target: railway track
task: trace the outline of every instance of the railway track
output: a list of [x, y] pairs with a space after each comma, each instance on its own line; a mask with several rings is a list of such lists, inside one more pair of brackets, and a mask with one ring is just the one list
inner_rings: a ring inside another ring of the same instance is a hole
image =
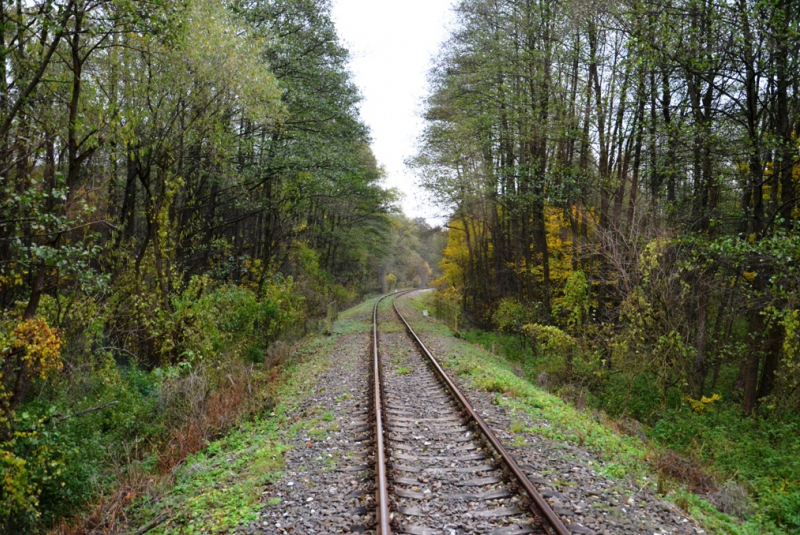
[[376, 533], [384, 535], [394, 532], [422, 535], [439, 534], [490, 533], [500, 535], [513, 535], [526, 533], [568, 535], [569, 531], [536, 490], [527, 477], [440, 365], [398, 310], [394, 300], [408, 292], [393, 295], [393, 310], [381, 312], [380, 299], [373, 310], [372, 360], [376, 495]]

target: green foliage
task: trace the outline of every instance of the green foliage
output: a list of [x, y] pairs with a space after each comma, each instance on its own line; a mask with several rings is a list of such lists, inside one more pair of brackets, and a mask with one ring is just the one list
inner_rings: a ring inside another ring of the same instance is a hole
[[800, 483], [797, 478], [800, 468], [800, 445], [795, 438], [800, 425], [800, 420], [795, 416], [765, 419], [742, 419], [740, 410], [731, 406], [723, 406], [716, 410], [709, 410], [699, 413], [683, 409], [666, 411], [662, 414], [649, 433], [652, 438], [669, 447], [675, 449], [701, 461], [726, 478], [733, 477], [746, 486], [758, 504], [762, 515], [772, 522], [791, 532], [798, 529], [798, 498], [800, 494]]
[[[4, 494], [3, 511], [13, 519], [7, 525], [21, 532], [28, 532], [36, 526], [47, 525], [61, 517], [68, 517], [113, 481], [112, 464], [131, 454], [136, 442], [146, 438], [157, 440], [163, 431], [158, 408], [158, 378], [133, 368], [120, 375], [112, 361], [108, 365], [95, 370], [84, 369], [80, 381], [56, 381], [57, 386], [35, 401], [26, 403], [18, 413], [13, 426], [14, 432], [10, 440], [0, 444], [4, 477], [14, 479], [18, 493]], [[116, 403], [101, 411], [75, 416], [87, 410], [105, 406], [110, 403]], [[85, 397], [76, 399], [73, 389]]]
[[293, 282], [291, 278], [275, 277], [263, 286], [261, 298], [251, 290], [228, 284], [214, 290], [212, 281], [206, 277], [194, 277], [183, 292], [173, 300], [174, 311], [168, 323], [173, 332], [167, 340], [180, 342], [174, 345], [166, 344], [161, 348], [162, 354], [176, 355], [169, 363], [173, 364], [183, 362], [193, 363], [201, 360], [216, 359], [226, 352], [229, 357], [246, 348], [246, 343], [258, 340], [263, 350], [301, 318], [302, 299], [293, 292]]
[[512, 298], [505, 298], [500, 301], [492, 318], [495, 325], [500, 331], [510, 333], [522, 333], [523, 327], [530, 317], [523, 304], [517, 300]]
[[534, 324], [527, 324], [522, 329], [523, 333], [528, 337], [534, 349], [534, 354], [548, 358], [550, 362], [555, 363], [556, 367], [551, 367], [548, 371], [563, 378], [572, 374], [574, 361], [580, 349], [575, 339], [560, 329], [554, 326]]
[[585, 274], [582, 270], [578, 270], [571, 273], [564, 287], [564, 295], [554, 308], [554, 313], [558, 313], [562, 312], [566, 314], [566, 325], [571, 330], [580, 329], [589, 318], [590, 301], [589, 300], [589, 285]]
[[397, 283], [397, 278], [393, 273], [389, 273], [384, 276], [384, 291], [388, 293], [392, 292], [396, 289]]

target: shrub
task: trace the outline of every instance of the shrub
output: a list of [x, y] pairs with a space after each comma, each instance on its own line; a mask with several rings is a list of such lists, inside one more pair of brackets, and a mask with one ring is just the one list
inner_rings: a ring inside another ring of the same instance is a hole
[[160, 362], [169, 365], [185, 362], [192, 363], [206, 360], [217, 361], [224, 353], [227, 358], [237, 358], [247, 349], [252, 357], [254, 350], [263, 351], [289, 328], [301, 318], [301, 299], [293, 293], [293, 282], [291, 278], [275, 277], [263, 285], [260, 296], [250, 289], [232, 285], [224, 285], [215, 289], [212, 281], [204, 276], [192, 278], [186, 289], [173, 299], [174, 311], [162, 326], [167, 332], [162, 337]]
[[492, 317], [493, 322], [499, 331], [509, 333], [521, 333], [523, 326], [528, 321], [529, 316], [524, 306], [518, 300], [511, 298], [504, 298], [499, 303], [497, 308]]
[[564, 296], [556, 301], [553, 312], [565, 316], [565, 323], [569, 329], [579, 329], [588, 319], [590, 306], [589, 293], [589, 285], [584, 272], [579, 270], [571, 273], [565, 284], [564, 291]]
[[394, 291], [396, 287], [397, 282], [397, 278], [393, 273], [389, 273], [384, 276], [384, 292], [389, 293]]
[[0, 332], [0, 440], [10, 438], [15, 409], [22, 403], [26, 394], [36, 380], [45, 380], [52, 373], [62, 368], [60, 351], [63, 341], [57, 329], [52, 329], [44, 319], [38, 318], [5, 322], [14, 326], [6, 330], [7, 325], [0, 325], [4, 328]]
[[573, 364], [579, 348], [575, 339], [555, 326], [529, 324], [522, 327], [522, 332], [527, 336], [534, 348], [534, 354], [541, 356], [546, 354], [556, 365], [547, 372], [563, 376], [570, 376], [573, 371]]
[[784, 490], [780, 489], [770, 495], [766, 496], [767, 508], [767, 514], [769, 518], [780, 525], [784, 525], [795, 533], [800, 532], [800, 490]]

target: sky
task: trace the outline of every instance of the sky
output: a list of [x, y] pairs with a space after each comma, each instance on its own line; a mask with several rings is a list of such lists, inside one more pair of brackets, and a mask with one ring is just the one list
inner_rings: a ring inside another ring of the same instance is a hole
[[406, 215], [434, 220], [438, 214], [436, 208], [425, 202], [426, 196], [414, 185], [416, 180], [410, 170], [405, 167], [404, 160], [415, 154], [415, 143], [423, 127], [422, 114], [424, 98], [427, 94], [427, 75], [439, 47], [447, 38], [452, 19], [451, 10], [452, 0], [332, 0], [332, 14], [341, 40], [351, 53], [351, 67], [355, 82], [362, 92], [361, 116], [371, 129], [373, 151], [378, 161], [387, 170], [386, 185], [400, 190], [405, 195], [401, 205]]

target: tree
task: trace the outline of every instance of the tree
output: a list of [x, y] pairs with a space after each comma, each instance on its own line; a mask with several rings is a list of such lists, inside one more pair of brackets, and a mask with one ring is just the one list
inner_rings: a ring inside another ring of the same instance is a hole
[[[537, 2], [464, 0], [457, 5], [458, 23], [432, 71], [425, 130], [414, 162], [422, 184], [450, 214], [449, 244], [443, 263], [446, 281], [461, 294], [463, 308], [487, 324], [496, 306], [508, 298], [539, 312], [538, 323], [560, 323], [564, 318], [551, 316], [552, 303], [561, 303], [572, 272], [583, 271], [588, 278], [595, 326], [614, 326], [604, 344], [609, 348], [632, 332], [632, 302], [644, 306], [649, 316], [648, 350], [663, 355], [652, 365], [668, 371], [663, 383], [700, 397], [717, 379], [721, 364], [739, 369], [740, 382], [736, 393], [746, 414], [756, 410], [760, 400], [776, 396], [776, 386], [789, 368], [783, 341], [788, 333], [782, 319], [791, 313], [793, 296], [786, 289], [795, 267], [767, 252], [777, 235], [790, 242], [797, 232], [798, 124], [799, 117], [797, 11], [787, 3], [678, 1], [605, 3]], [[665, 273], [662, 285], [651, 280], [640, 256], [648, 247], [662, 251], [654, 256]], [[720, 351], [720, 344], [750, 348], [746, 354]], [[564, 265], [564, 248], [572, 249], [568, 264]], [[739, 314], [748, 318], [744, 328], [737, 325]], [[610, 348], [602, 357], [612, 363]]]

